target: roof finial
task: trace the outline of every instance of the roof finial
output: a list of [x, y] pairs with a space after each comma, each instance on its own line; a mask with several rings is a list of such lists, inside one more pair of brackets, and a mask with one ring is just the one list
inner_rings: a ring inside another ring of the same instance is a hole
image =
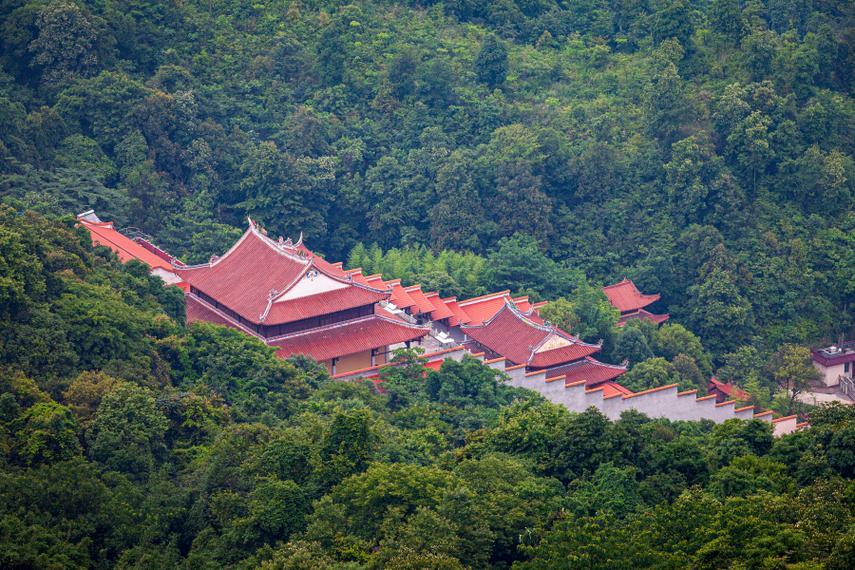
[[299, 236], [297, 241], [296, 246], [298, 246], [302, 245], [303, 241], [303, 233], [304, 232], [300, 231]]

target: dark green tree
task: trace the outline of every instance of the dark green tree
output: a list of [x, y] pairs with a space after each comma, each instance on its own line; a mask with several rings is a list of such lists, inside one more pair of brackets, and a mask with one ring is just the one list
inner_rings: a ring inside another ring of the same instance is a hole
[[508, 70], [508, 53], [504, 43], [491, 34], [488, 34], [483, 41], [474, 62], [474, 67], [476, 75], [479, 81], [491, 88], [500, 87], [505, 83]]

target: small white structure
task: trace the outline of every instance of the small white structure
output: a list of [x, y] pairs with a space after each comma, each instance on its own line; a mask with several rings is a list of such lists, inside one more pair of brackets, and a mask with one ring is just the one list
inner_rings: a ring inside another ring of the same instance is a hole
[[830, 387], [837, 386], [847, 381], [851, 382], [855, 373], [855, 341], [850, 341], [820, 349], [812, 350], [812, 359], [814, 367], [819, 371], [823, 385]]

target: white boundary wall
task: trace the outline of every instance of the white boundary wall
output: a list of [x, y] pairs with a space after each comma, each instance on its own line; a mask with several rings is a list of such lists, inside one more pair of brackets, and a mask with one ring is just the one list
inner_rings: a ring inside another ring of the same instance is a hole
[[[674, 421], [697, 421], [705, 419], [718, 423], [731, 419], [755, 419], [772, 423], [775, 437], [804, 428], [794, 415], [773, 420], [771, 411], [756, 413], [753, 406], [736, 407], [735, 401], [717, 403], [714, 396], [697, 397], [697, 389], [680, 393], [676, 384], [627, 395], [620, 394], [604, 397], [603, 388], [587, 389], [584, 382], [566, 383], [564, 376], [547, 379], [545, 371], [527, 373], [524, 365], [508, 366], [504, 358], [485, 360], [483, 354], [472, 355], [485, 365], [506, 375], [508, 384], [536, 391], [552, 402], [562, 405], [574, 412], [582, 412], [593, 406], [609, 418], [616, 421], [625, 410], [635, 410], [653, 418], [664, 418]], [[427, 363], [448, 359], [461, 360], [467, 352], [462, 346], [425, 356]], [[351, 379], [376, 374], [379, 367], [338, 375], [336, 379]]]

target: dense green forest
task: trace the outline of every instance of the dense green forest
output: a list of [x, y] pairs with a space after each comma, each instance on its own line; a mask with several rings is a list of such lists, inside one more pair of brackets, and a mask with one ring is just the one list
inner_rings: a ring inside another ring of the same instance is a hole
[[[311, 247], [334, 260], [345, 260], [356, 245], [490, 256], [511, 239], [532, 240], [549, 263], [526, 254], [505, 262], [523, 268], [482, 276], [483, 262], [470, 255], [463, 292], [510, 288], [551, 298], [570, 293], [584, 275], [595, 285], [631, 276], [643, 290], [663, 293], [662, 309], [703, 338], [716, 361], [748, 344], [769, 355], [782, 344], [827, 341], [852, 330], [855, 292], [855, 98], [855, 7], [847, 0], [524, 0], [379, 1], [155, 2], [144, 0], [7, 0], [0, 5], [0, 197], [12, 207], [65, 215], [91, 207], [120, 227], [138, 227], [174, 254], [193, 263], [225, 250], [252, 214], [274, 233], [294, 236], [303, 231]], [[428, 277], [446, 289], [455, 287], [441, 271]]]
[[0, 207], [0, 568], [111, 568], [421, 569], [504, 568], [649, 568], [845, 570], [855, 562], [855, 407], [836, 405], [812, 412], [812, 428], [774, 440], [769, 424], [757, 421], [673, 423], [628, 413], [613, 423], [594, 410], [575, 415], [529, 391], [504, 385], [492, 370], [474, 360], [450, 361], [426, 375], [411, 351], [398, 354], [400, 367], [384, 370], [382, 393], [371, 383], [331, 381], [325, 370], [307, 359], [280, 360], [260, 341], [231, 329], [205, 323], [182, 324], [183, 296], [178, 288], [164, 286], [136, 261], [123, 266], [107, 248], [91, 249], [84, 229]]
[[[305, 235], [309, 247], [330, 259], [461, 297], [505, 289], [550, 301], [544, 316], [591, 342], [604, 341], [602, 359], [632, 365], [621, 382], [635, 390], [672, 382], [702, 389], [711, 373], [747, 388], [756, 404], [787, 412], [796, 408], [789, 390], [811, 379], [808, 347], [855, 331], [855, 3], [845, 0], [599, 0], [299, 1], [0, 0], [0, 568], [443, 568], [481, 567], [849, 569], [855, 566], [855, 422], [852, 408], [811, 409], [812, 429], [775, 440], [759, 422], [671, 423], [629, 414], [613, 424], [594, 411], [573, 415], [525, 390], [511, 389], [474, 362], [448, 363], [425, 378], [409, 352], [399, 355], [405, 365], [384, 373], [384, 392], [370, 384], [336, 383], [309, 360], [281, 361], [251, 337], [210, 325], [184, 326], [182, 293], [151, 278], [141, 263], [122, 265], [106, 250], [92, 250], [70, 215], [91, 208], [123, 228], [138, 228], [185, 262], [201, 262], [231, 246], [251, 215], [275, 235]], [[626, 276], [663, 298], [654, 308], [673, 317], [660, 329], [641, 323], [617, 330], [617, 315], [597, 288]]]

